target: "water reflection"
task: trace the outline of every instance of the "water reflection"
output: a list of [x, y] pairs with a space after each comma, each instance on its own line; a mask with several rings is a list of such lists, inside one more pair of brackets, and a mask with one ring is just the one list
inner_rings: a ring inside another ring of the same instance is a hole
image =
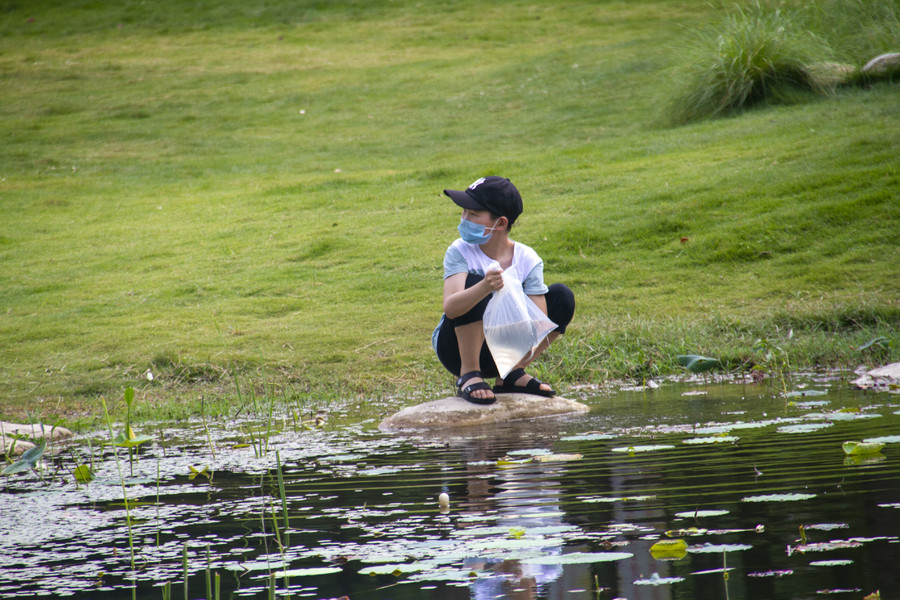
[[[592, 398], [593, 413], [575, 418], [510, 424], [495, 428], [390, 436], [355, 424], [310, 431], [285, 428], [269, 441], [280, 454], [286, 495], [282, 506], [273, 451], [262, 456], [241, 443], [241, 426], [224, 422], [214, 431], [215, 455], [188, 426], [163, 431], [167, 442], [143, 451], [128, 484], [137, 569], [131, 570], [122, 490], [111, 455], [96, 456], [98, 480], [77, 490], [66, 474], [66, 460], [87, 461], [78, 447], [59, 460], [45, 481], [28, 475], [3, 480], [0, 591], [3, 597], [38, 595], [120, 599], [136, 579], [138, 598], [160, 598], [159, 585], [171, 581], [174, 597], [183, 597], [183, 557], [187, 555], [190, 597], [202, 597], [206, 568], [222, 576], [223, 598], [267, 598], [274, 572], [278, 594], [301, 598], [480, 600], [498, 598], [573, 600], [725, 598], [861, 597], [873, 591], [900, 590], [900, 576], [893, 565], [900, 534], [900, 415], [893, 396], [868, 396], [828, 382], [814, 382], [815, 401], [778, 397], [762, 386], [709, 386], [705, 395], [682, 396], [686, 387]], [[847, 440], [886, 442], [879, 454], [846, 456], [841, 445]], [[684, 552], [667, 555], [649, 551], [658, 541], [684, 539]], [[191, 466], [211, 465], [212, 480], [189, 477]], [[583, 455], [558, 462], [533, 462], [546, 453]], [[450, 495], [451, 511], [442, 514], [436, 500], [442, 490]]]

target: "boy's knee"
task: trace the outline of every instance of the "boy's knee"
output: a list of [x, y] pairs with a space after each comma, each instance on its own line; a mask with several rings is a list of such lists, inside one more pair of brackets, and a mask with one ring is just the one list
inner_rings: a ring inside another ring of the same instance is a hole
[[[463, 315], [453, 319], [454, 326], [465, 325], [483, 320], [483, 316], [489, 301], [492, 295], [489, 295], [481, 300], [469, 311]], [[466, 281], [466, 289], [472, 287], [482, 280], [483, 276], [472, 273], [468, 273]]]
[[567, 326], [573, 317], [575, 309], [575, 301], [574, 294], [568, 286], [560, 283], [555, 283], [550, 286], [546, 295], [548, 310], [548, 315], [550, 319], [557, 323], [558, 327], [555, 331], [561, 334], [565, 332]]

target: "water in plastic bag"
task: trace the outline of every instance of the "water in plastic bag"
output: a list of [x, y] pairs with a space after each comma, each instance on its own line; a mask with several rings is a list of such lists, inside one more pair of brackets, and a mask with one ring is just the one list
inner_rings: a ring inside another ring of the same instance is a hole
[[531, 354], [546, 336], [557, 327], [524, 292], [522, 285], [511, 273], [502, 272], [504, 287], [493, 295], [486, 308], [483, 319], [485, 338], [499, 372], [501, 379], [505, 377], [522, 359]]

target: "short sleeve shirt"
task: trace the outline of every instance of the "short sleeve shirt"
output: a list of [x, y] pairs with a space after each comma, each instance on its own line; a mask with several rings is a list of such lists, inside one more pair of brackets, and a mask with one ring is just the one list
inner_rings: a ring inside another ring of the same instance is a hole
[[[514, 242], [514, 250], [512, 263], [506, 272], [513, 274], [515, 278], [522, 282], [524, 291], [528, 295], [542, 295], [547, 293], [548, 289], [543, 280], [543, 263], [541, 259], [533, 249], [521, 243]], [[483, 253], [479, 245], [467, 243], [458, 238], [449, 246], [444, 259], [444, 279], [459, 273], [471, 273], [483, 276], [494, 260]]]

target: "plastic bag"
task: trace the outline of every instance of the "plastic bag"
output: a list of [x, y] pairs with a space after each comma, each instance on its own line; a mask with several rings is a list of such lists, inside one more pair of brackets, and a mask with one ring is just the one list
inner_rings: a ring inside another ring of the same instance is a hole
[[[484, 312], [483, 321], [485, 338], [499, 372], [501, 378], [505, 378], [523, 358], [531, 354], [549, 333], [558, 328], [524, 292], [521, 282], [511, 273], [504, 271], [502, 275], [504, 285], [501, 290], [494, 292]], [[500, 269], [499, 264], [494, 262], [488, 270]]]

